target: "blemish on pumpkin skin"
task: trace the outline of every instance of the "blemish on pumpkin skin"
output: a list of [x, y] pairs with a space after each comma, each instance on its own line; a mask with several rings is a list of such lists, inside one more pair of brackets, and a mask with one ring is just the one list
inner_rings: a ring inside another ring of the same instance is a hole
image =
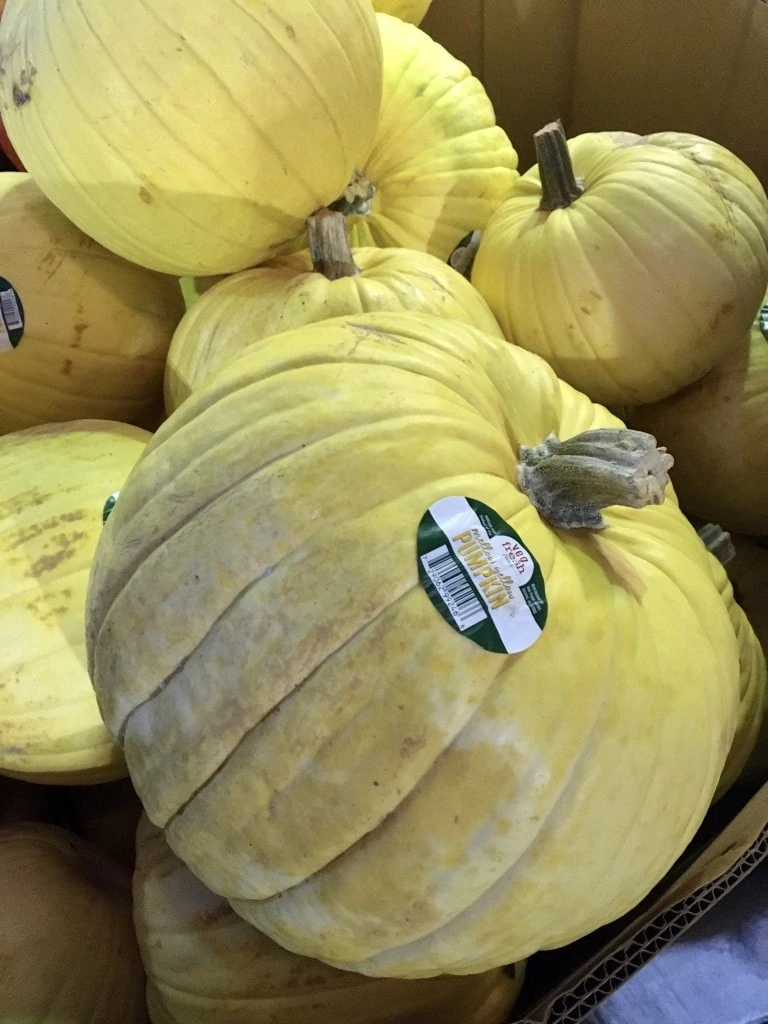
[[74, 337], [72, 344], [72, 347], [78, 347], [81, 341], [84, 332], [91, 325], [86, 322], [78, 322], [73, 325]]
[[29, 91], [21, 88], [21, 86], [16, 83], [13, 84], [12, 92], [13, 102], [16, 107], [20, 107], [30, 102], [31, 96]]
[[150, 192], [146, 188], [142, 186], [139, 190], [139, 197], [142, 202], [146, 204], [150, 205], [154, 203], [154, 199]]
[[727, 302], [722, 304], [722, 305], [710, 323], [710, 329], [713, 331], [717, 329], [725, 318], [727, 318], [734, 310], [734, 302]]
[[401, 759], [406, 759], [414, 755], [426, 745], [426, 726], [420, 734], [414, 737], [407, 737], [402, 741], [399, 754]]
[[286, 25], [286, 29], [288, 37], [292, 40], [296, 40], [296, 31], [292, 25]]
[[73, 361], [70, 359], [66, 359], [63, 366], [62, 371], [63, 376], [70, 376], [73, 366]]

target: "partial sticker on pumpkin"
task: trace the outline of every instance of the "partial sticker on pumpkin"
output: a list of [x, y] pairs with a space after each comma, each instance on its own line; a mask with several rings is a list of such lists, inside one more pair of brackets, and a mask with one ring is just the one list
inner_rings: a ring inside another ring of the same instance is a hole
[[102, 523], [105, 525], [115, 507], [120, 492], [116, 491], [111, 494], [104, 504], [102, 512]]
[[763, 305], [760, 310], [758, 316], [758, 320], [759, 328], [765, 339], [768, 340], [768, 305]]
[[23, 338], [25, 324], [24, 309], [19, 295], [7, 279], [0, 277], [0, 353], [15, 349]]
[[548, 608], [543, 576], [536, 560], [519, 535], [489, 506], [471, 498], [450, 496], [432, 505], [420, 522], [417, 539], [419, 576], [427, 595], [445, 620], [456, 630], [492, 653], [518, 653], [530, 647], [540, 636], [547, 619]]

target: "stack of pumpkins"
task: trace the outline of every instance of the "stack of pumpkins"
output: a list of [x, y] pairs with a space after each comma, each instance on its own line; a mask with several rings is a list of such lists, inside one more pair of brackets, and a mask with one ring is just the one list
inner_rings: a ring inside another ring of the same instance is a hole
[[80, 1024], [436, 1023], [497, 1024], [509, 1018], [530, 954], [573, 941], [635, 907], [684, 851], [713, 801], [734, 784], [764, 777], [766, 678], [768, 555], [768, 309], [768, 200], [751, 170], [719, 145], [688, 135], [603, 132], [567, 140], [556, 122], [536, 134], [537, 164], [524, 174], [479, 80], [417, 27], [429, 0], [222, 0], [215, 12], [202, 0], [8, 0], [0, 28], [0, 108], [18, 171], [0, 175], [0, 855], [9, 896], [0, 912], [0, 1017]]

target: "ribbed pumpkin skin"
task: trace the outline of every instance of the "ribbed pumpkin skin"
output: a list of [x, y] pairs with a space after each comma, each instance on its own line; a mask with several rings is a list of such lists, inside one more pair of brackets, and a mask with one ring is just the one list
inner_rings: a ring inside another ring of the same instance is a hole
[[85, 232], [109, 249], [145, 267], [174, 274], [213, 274], [237, 271], [260, 262], [301, 230], [303, 220], [316, 208], [335, 200], [371, 147], [381, 95], [381, 47], [370, 0], [226, 0], [213, 6], [204, 0], [125, 0], [115, 5], [98, 0], [24, 0], [1, 37], [0, 52], [5, 71], [0, 90], [0, 112], [17, 151], [47, 196]]
[[0, 352], [0, 434], [53, 422], [87, 418], [103, 418], [148, 426], [161, 410], [164, 366], [171, 337], [184, 311], [177, 279], [142, 269], [108, 252], [73, 225], [48, 200], [28, 174], [0, 174], [0, 275], [9, 280], [21, 297], [26, 320], [24, 335], [15, 350]]
[[634, 410], [631, 415], [632, 425], [651, 432], [675, 454], [675, 464], [672, 476], [681, 504], [687, 512], [720, 525], [725, 529], [754, 535], [768, 534], [768, 340], [758, 320], [753, 326], [749, 341], [728, 356], [704, 378], [662, 402]]
[[137, 833], [137, 862], [133, 884], [136, 931], [148, 978], [147, 996], [152, 1024], [407, 1024], [501, 1024], [505, 1021], [523, 981], [523, 970], [518, 968], [514, 980], [499, 970], [465, 978], [447, 977], [431, 980], [370, 979], [338, 970], [286, 951], [238, 917], [223, 898], [209, 891], [172, 852], [161, 832], [143, 816]]
[[[691, 838], [711, 799], [732, 740], [738, 712], [739, 670], [735, 634], [711, 574], [706, 549], [673, 500], [645, 510], [610, 509], [604, 532], [555, 532], [542, 521], [516, 483], [518, 444], [538, 444], [553, 431], [562, 438], [620, 421], [563, 383], [538, 357], [464, 325], [423, 315], [380, 313], [322, 322], [265, 340], [234, 361], [163, 424], [132, 474], [100, 540], [89, 587], [87, 626], [90, 671], [108, 727], [123, 738], [129, 770], [146, 811], [194, 873], [262, 931], [288, 948], [364, 974], [411, 977], [478, 972], [575, 939], [627, 911], [660, 879]], [[539, 641], [519, 656], [491, 654], [447, 626], [417, 581], [416, 527], [428, 507], [447, 495], [468, 495], [491, 506], [516, 529], [542, 567], [550, 615]]]
[[372, 0], [375, 11], [388, 14], [414, 24], [419, 24], [425, 16], [433, 0]]
[[367, 248], [352, 252], [360, 275], [329, 281], [322, 273], [314, 273], [308, 250], [227, 278], [210, 288], [193, 304], [175, 332], [166, 365], [165, 382], [166, 411], [170, 413], [195, 390], [249, 344], [278, 333], [339, 315], [385, 311], [409, 310], [452, 318], [501, 337], [500, 329], [482, 297], [459, 273], [429, 254], [407, 250]]
[[37, 428], [0, 438], [0, 707], [0, 772], [38, 782], [65, 783], [93, 783], [126, 775], [124, 760], [104, 727], [85, 666], [84, 610], [90, 564], [102, 527], [102, 507], [111, 493], [120, 488], [151, 435], [136, 428], [114, 423], [87, 421]]
[[394, 246], [426, 251], [445, 261], [468, 232], [483, 228], [508, 193], [517, 176], [517, 155], [504, 131], [496, 123], [493, 107], [482, 85], [467, 68], [421, 30], [383, 13], [377, 16], [382, 39], [384, 86], [380, 118], [372, 150], [359, 168], [376, 189], [370, 213], [348, 216], [352, 246]]
[[132, 926], [130, 876], [91, 847], [64, 830], [48, 825], [12, 825], [0, 829], [0, 876], [3, 880], [3, 897], [0, 907], [0, 1019], [17, 1024], [147, 1024], [144, 994], [145, 980]]
[[509, 340], [544, 357], [561, 377], [596, 401], [611, 405], [651, 403], [664, 398], [700, 378], [742, 342], [768, 285], [768, 201], [758, 180], [742, 162], [720, 146], [694, 136], [665, 133], [645, 137], [607, 131], [582, 135], [568, 141], [574, 170], [587, 189], [570, 207], [547, 213], [538, 209], [542, 194], [538, 165], [525, 172], [485, 230], [471, 278], [488, 302]]

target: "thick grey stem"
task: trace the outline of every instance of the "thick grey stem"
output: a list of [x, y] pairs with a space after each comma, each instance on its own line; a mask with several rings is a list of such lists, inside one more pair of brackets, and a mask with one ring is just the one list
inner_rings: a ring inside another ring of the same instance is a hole
[[717, 558], [724, 567], [728, 566], [736, 556], [736, 551], [729, 534], [716, 524], [707, 524], [696, 530], [698, 534], [708, 551]]
[[648, 433], [622, 428], [590, 430], [562, 442], [553, 434], [536, 447], [521, 446], [518, 478], [520, 485], [541, 515], [557, 529], [587, 528], [600, 529], [606, 526], [601, 509], [618, 505], [637, 508], [663, 503], [673, 460], [664, 448], [657, 447], [655, 438]]
[[355, 276], [361, 272], [354, 261], [348, 238], [345, 216], [341, 213], [325, 208], [320, 208], [307, 220], [309, 248], [314, 270], [331, 280]]
[[564, 130], [560, 120], [549, 124], [534, 134], [534, 138], [543, 196], [538, 209], [549, 211], [569, 207], [584, 192], [584, 181], [575, 176]]

